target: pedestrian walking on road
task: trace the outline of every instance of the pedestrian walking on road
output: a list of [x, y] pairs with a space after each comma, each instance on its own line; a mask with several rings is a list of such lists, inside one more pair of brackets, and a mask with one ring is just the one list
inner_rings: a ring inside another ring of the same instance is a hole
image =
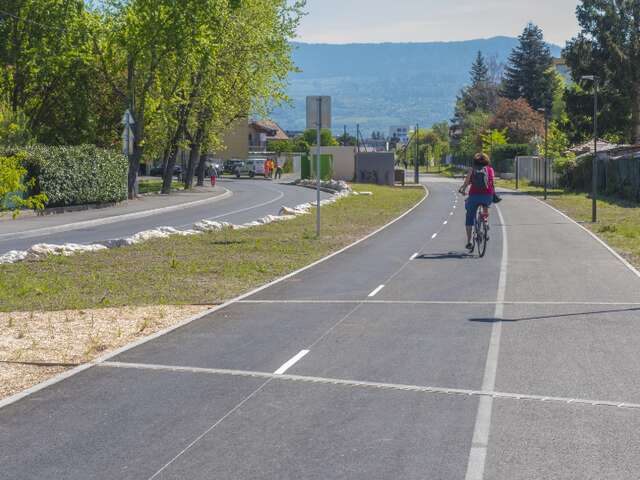
[[277, 179], [281, 179], [283, 171], [282, 164], [281, 166], [280, 159], [276, 159], [275, 166], [275, 178]]

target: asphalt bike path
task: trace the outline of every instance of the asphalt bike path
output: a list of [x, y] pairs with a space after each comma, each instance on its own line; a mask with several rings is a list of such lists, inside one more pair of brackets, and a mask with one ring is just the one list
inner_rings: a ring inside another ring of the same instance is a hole
[[[37, 243], [50, 243], [54, 244], [73, 243], [86, 244], [129, 236], [145, 230], [166, 226], [184, 229], [191, 228], [193, 224], [204, 219], [223, 221], [239, 224], [253, 221], [268, 215], [276, 215], [282, 206], [293, 206], [315, 200], [316, 193], [310, 189], [260, 179], [254, 180], [223, 179], [218, 181], [218, 188], [227, 190], [233, 194], [207, 202], [172, 211], [152, 211], [146, 216], [128, 219], [124, 217], [119, 219], [120, 211], [118, 207], [102, 210], [93, 210], [60, 215], [19, 219], [15, 222], [5, 221], [0, 222], [0, 254], [13, 250], [25, 250]], [[82, 226], [82, 222], [104, 219], [106, 215], [112, 223]], [[140, 213], [137, 208], [144, 208], [144, 198], [136, 207], [135, 213]], [[183, 196], [190, 195], [181, 193], [176, 205], [183, 202]], [[66, 231], [47, 230], [50, 228], [61, 228]], [[322, 192], [322, 198], [328, 198], [328, 194]], [[161, 206], [171, 206], [170, 203], [163, 202]], [[203, 196], [198, 194], [197, 199], [202, 200]]]
[[0, 474], [2, 478], [159, 478], [168, 479], [325, 478], [402, 479], [636, 478], [640, 460], [640, 389], [636, 384], [640, 363], [637, 359], [640, 278], [574, 223], [531, 197], [508, 195], [491, 217], [491, 241], [484, 260], [464, 254], [464, 202], [455, 192], [458, 184], [445, 179], [428, 178], [429, 198], [408, 215], [370, 239], [306, 271], [0, 409]]

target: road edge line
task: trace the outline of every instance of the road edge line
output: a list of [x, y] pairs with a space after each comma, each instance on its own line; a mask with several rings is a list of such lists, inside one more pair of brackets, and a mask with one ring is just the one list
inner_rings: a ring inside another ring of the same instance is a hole
[[413, 206], [396, 218], [372, 232], [350, 244], [306, 266], [225, 302], [219, 305], [148, 336], [137, 340], [84, 364], [62, 373], [6, 398], [0, 401], [0, 409], [10, 405], [26, 397], [55, 384], [114, 357], [185, 326], [204, 317], [229, 306], [297, 275], [322, 263], [366, 241], [409, 215], [425, 202], [431, 193], [426, 186], [421, 185], [425, 192], [425, 196]]

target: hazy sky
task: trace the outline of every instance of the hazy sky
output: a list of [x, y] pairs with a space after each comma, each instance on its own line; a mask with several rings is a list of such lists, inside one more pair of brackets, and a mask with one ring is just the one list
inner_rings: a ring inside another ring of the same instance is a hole
[[307, 0], [308, 15], [303, 19], [299, 35], [299, 41], [318, 43], [383, 42], [416, 42], [462, 40], [492, 37], [501, 35], [516, 36], [521, 33], [526, 23], [531, 20], [544, 30], [546, 40], [563, 46], [565, 42], [577, 33], [578, 28], [574, 12], [579, 0]]

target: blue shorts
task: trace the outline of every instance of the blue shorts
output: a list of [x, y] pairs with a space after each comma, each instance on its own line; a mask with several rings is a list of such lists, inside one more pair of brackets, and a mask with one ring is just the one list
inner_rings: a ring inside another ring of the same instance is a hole
[[490, 207], [493, 201], [493, 194], [484, 194], [482, 195], [472, 195], [468, 197], [465, 203], [466, 211], [466, 226], [473, 226], [475, 223], [475, 218], [478, 206], [483, 205]]

